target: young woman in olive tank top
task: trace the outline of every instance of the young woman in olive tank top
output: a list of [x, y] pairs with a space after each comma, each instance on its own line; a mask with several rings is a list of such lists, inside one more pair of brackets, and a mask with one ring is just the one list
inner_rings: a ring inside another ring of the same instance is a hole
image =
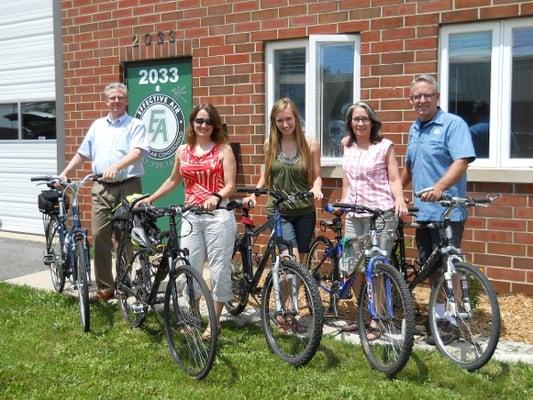
[[[282, 98], [274, 103], [270, 115], [270, 135], [264, 145], [265, 155], [265, 168], [256, 186], [261, 187], [265, 186], [271, 189], [284, 192], [288, 195], [303, 191], [309, 191], [313, 193], [315, 199], [323, 199], [322, 184], [320, 173], [320, 146], [315, 140], [304, 135], [298, 110], [293, 101], [288, 98]], [[303, 260], [302, 253], [307, 253], [309, 245], [313, 235], [316, 218], [316, 213], [313, 199], [306, 199], [287, 206], [281, 210], [283, 219], [283, 238], [292, 243], [293, 251], [297, 261]], [[267, 213], [271, 214], [273, 210], [272, 205], [273, 199], [269, 199], [267, 203]], [[255, 203], [255, 196], [253, 195], [249, 198]]]

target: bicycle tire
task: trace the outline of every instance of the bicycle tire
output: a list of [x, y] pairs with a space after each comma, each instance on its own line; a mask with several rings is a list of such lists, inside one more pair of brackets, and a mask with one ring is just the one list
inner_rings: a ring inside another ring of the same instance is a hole
[[140, 327], [144, 322], [148, 313], [148, 307], [146, 303], [147, 296], [149, 292], [146, 293], [143, 270], [151, 267], [147, 263], [147, 258], [141, 253], [134, 254], [129, 235], [123, 234], [117, 253], [116, 262], [116, 280], [117, 296], [120, 310], [123, 318], [131, 327], [136, 328]]
[[59, 230], [59, 221], [57, 216], [52, 215], [46, 226], [46, 231], [45, 235], [46, 243], [46, 261], [45, 263], [48, 267], [50, 272], [53, 288], [59, 293], [63, 292], [66, 278], [66, 266], [63, 261], [62, 252], [62, 242]]
[[[433, 285], [430, 296], [429, 307], [429, 325], [439, 351], [457, 365], [469, 371], [474, 371], [484, 366], [490, 359], [494, 353], [500, 336], [501, 320], [497, 297], [487, 277], [475, 267], [467, 263], [459, 262], [455, 264], [455, 275], [459, 276], [462, 282], [466, 282], [467, 293], [465, 293], [463, 285], [453, 284], [455, 301], [459, 312], [455, 313], [449, 306], [450, 302], [446, 300], [446, 315], [438, 315], [437, 308], [437, 300], [444, 298], [444, 289], [447, 284], [443, 273], [440, 275]], [[464, 300], [468, 297], [470, 302], [471, 310], [466, 310]], [[452, 277], [452, 281], [456, 282]]]
[[88, 273], [89, 270], [88, 265], [89, 260], [88, 249], [85, 243], [80, 238], [76, 243], [75, 247], [76, 251], [76, 283], [78, 294], [78, 299], [80, 310], [80, 319], [84, 333], [90, 331], [90, 318], [89, 295], [89, 290], [88, 286], [89, 282]]
[[248, 302], [248, 291], [246, 282], [244, 277], [243, 264], [243, 258], [241, 250], [236, 246], [231, 262], [231, 271], [232, 289], [233, 299], [225, 303], [226, 310], [232, 315], [236, 316], [242, 313], [246, 307]]
[[[412, 297], [406, 283], [399, 271], [392, 266], [377, 260], [373, 268], [372, 302], [369, 302], [368, 280], [364, 281], [359, 292], [358, 326], [360, 338], [365, 356], [373, 368], [385, 374], [388, 378], [392, 378], [404, 368], [408, 361], [413, 348], [415, 328], [415, 315]], [[370, 312], [370, 303], [373, 304], [375, 312]]]
[[[284, 258], [280, 261], [278, 278], [281, 286], [286, 288], [281, 290], [281, 308], [278, 312], [276, 305], [275, 289], [273, 272], [269, 273], [265, 282], [261, 306], [261, 321], [267, 344], [272, 352], [286, 362], [295, 366], [302, 366], [310, 361], [318, 349], [322, 336], [324, 318], [320, 295], [316, 284], [308, 270], [291, 260]], [[290, 285], [291, 289], [297, 288], [296, 293], [286, 290]], [[287, 307], [289, 297], [291, 298], [292, 308]]]
[[[214, 363], [217, 347], [217, 340], [218, 332], [214, 304], [208, 288], [202, 276], [189, 265], [183, 262], [176, 266], [175, 271], [169, 279], [165, 293], [164, 308], [164, 324], [168, 347], [172, 357], [184, 372], [198, 380], [206, 377]], [[203, 339], [201, 334], [210, 326], [210, 334], [208, 340]]]
[[335, 301], [333, 295], [335, 291], [333, 287], [334, 261], [332, 257], [327, 254], [327, 250], [330, 250], [334, 247], [331, 241], [327, 238], [323, 236], [318, 236], [311, 242], [309, 251], [305, 265], [320, 288], [324, 290], [327, 293], [321, 293], [322, 306], [327, 313], [333, 313], [336, 308], [334, 303]]

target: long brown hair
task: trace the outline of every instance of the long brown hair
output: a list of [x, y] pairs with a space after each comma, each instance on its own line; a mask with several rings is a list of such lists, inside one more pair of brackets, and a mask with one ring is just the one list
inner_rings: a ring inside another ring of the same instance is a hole
[[194, 107], [190, 114], [189, 121], [189, 126], [187, 130], [187, 134], [186, 139], [188, 145], [193, 147], [196, 143], [196, 134], [194, 130], [194, 121], [199, 111], [204, 110], [208, 113], [210, 119], [213, 125], [213, 130], [211, 134], [211, 139], [214, 143], [221, 144], [225, 144], [229, 141], [222, 127], [222, 124], [220, 116], [216, 108], [211, 104], [207, 103], [203, 103]]
[[272, 107], [270, 115], [270, 130], [265, 163], [265, 183], [268, 187], [270, 184], [270, 176], [273, 163], [276, 159], [281, 147], [281, 140], [282, 134], [276, 124], [276, 116], [287, 109], [291, 110], [295, 118], [295, 132], [298, 149], [300, 156], [300, 162], [307, 174], [307, 181], [311, 184], [310, 162], [311, 163], [310, 149], [306, 139], [302, 128], [300, 115], [296, 106], [292, 100], [286, 97], [284, 97], [276, 101]]

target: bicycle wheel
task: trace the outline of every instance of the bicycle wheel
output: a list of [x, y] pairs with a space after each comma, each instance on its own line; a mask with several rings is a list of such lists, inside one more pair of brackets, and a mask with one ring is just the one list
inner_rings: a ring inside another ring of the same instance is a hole
[[452, 279], [454, 299], [450, 298], [446, 294], [447, 281], [442, 273], [434, 284], [430, 295], [429, 308], [429, 323], [437, 348], [447, 357], [460, 367], [472, 371], [480, 368], [490, 360], [496, 348], [500, 334], [500, 313], [497, 297], [486, 276], [475, 267], [469, 264], [458, 262], [455, 266], [455, 273]]
[[88, 249], [82, 239], [76, 241], [76, 270], [77, 272], [76, 283], [78, 294], [78, 298], [80, 309], [80, 318], [83, 329], [84, 332], [88, 332], [90, 328], [89, 293], [88, 283], [89, 279], [88, 275], [89, 269], [89, 260]]
[[333, 281], [334, 261], [331, 255], [333, 251], [333, 245], [329, 239], [323, 236], [317, 236], [311, 243], [309, 252], [306, 261], [306, 266], [319, 287], [324, 290], [325, 293], [321, 293], [322, 304], [327, 313], [331, 313], [335, 311], [335, 306], [333, 296], [335, 289], [332, 287]]
[[391, 378], [404, 368], [410, 356], [414, 340], [415, 322], [413, 300], [405, 282], [400, 273], [393, 267], [378, 260], [374, 265], [371, 284], [367, 280], [362, 284], [359, 296], [358, 321], [359, 332], [364, 353], [371, 366]]
[[[176, 266], [175, 272], [169, 279], [165, 294], [164, 307], [164, 327], [170, 353], [173, 358], [186, 373], [198, 379], [204, 378], [210, 370], [214, 362], [216, 352], [218, 331], [213, 300], [206, 284], [202, 277], [191, 266], [182, 263]], [[210, 338], [204, 341], [201, 334], [210, 326]]]
[[303, 365], [311, 360], [319, 346], [321, 339], [324, 320], [323, 311], [317, 286], [307, 270], [293, 261], [285, 258], [280, 261], [277, 274], [272, 271], [266, 279], [262, 298], [261, 311], [262, 324], [267, 343], [273, 353], [288, 363], [297, 366]]
[[140, 327], [145, 321], [148, 311], [148, 307], [146, 304], [146, 299], [149, 292], [146, 291], [143, 271], [150, 268], [148, 261], [148, 257], [142, 253], [138, 253], [134, 254], [129, 236], [129, 234], [122, 238], [121, 243], [117, 251], [116, 266], [117, 275], [116, 280], [117, 296], [122, 317], [127, 322], [133, 327]]
[[231, 271], [232, 287], [233, 299], [225, 303], [225, 307], [229, 313], [236, 316], [240, 314], [246, 307], [248, 300], [248, 293], [246, 281], [244, 277], [243, 264], [243, 257], [240, 249], [236, 249], [234, 252], [231, 263]]
[[46, 251], [47, 253], [44, 258], [45, 264], [49, 267], [53, 288], [60, 293], [63, 291], [65, 284], [65, 268], [62, 256], [62, 242], [59, 229], [59, 219], [53, 214], [48, 222], [45, 235], [46, 241]]

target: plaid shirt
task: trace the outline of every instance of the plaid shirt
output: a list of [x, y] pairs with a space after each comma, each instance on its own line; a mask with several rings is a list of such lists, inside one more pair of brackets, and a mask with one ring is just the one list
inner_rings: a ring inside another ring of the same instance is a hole
[[[389, 182], [388, 172], [386, 162], [386, 155], [389, 148], [393, 143], [387, 139], [382, 139], [381, 142], [369, 146], [368, 150], [358, 149], [356, 142], [350, 147], [345, 147], [342, 163], [342, 167], [347, 181], [348, 187], [343, 202], [365, 206], [370, 208], [386, 210], [394, 207], [394, 199]], [[364, 214], [353, 214], [357, 217], [364, 217]]]

